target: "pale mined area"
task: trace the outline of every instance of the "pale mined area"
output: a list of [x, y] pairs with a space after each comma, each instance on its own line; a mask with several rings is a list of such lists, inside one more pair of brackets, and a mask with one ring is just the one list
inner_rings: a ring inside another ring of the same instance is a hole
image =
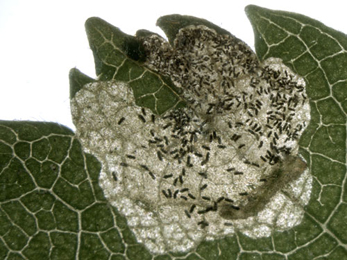
[[[309, 102], [306, 98], [304, 80], [295, 74], [278, 59], [270, 59], [261, 64], [248, 46], [233, 36], [219, 35], [214, 31], [202, 26], [182, 28], [172, 47], [156, 34], [142, 39], [148, 53], [147, 67], [171, 78], [175, 85], [183, 90], [182, 96], [187, 102], [187, 108], [170, 111], [161, 116], [155, 115], [148, 109], [136, 106], [131, 88], [124, 82], [98, 82], [85, 85], [71, 102], [73, 118], [77, 129], [77, 134], [86, 150], [96, 156], [103, 164], [99, 182], [108, 200], [125, 216], [138, 241], [144, 244], [153, 254], [171, 251], [186, 251], [198, 245], [199, 241], [221, 238], [239, 231], [253, 238], [270, 236], [272, 232], [286, 230], [300, 223], [304, 214], [303, 206], [308, 203], [312, 186], [312, 178], [306, 166], [298, 156], [298, 141], [310, 118]], [[293, 166], [285, 161], [293, 160]]]

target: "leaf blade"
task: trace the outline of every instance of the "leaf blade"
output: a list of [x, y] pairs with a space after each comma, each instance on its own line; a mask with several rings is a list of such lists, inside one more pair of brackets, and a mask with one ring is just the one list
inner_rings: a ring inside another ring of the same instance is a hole
[[[140, 106], [149, 108], [155, 113], [160, 115], [173, 108], [184, 106], [184, 102], [180, 96], [180, 90], [169, 79], [150, 70], [142, 64], [145, 60], [146, 56], [142, 43], [139, 37], [131, 36], [124, 33], [118, 28], [96, 17], [92, 17], [87, 20], [85, 26], [90, 46], [93, 52], [95, 63], [96, 73], [100, 81], [108, 81], [112, 80], [125, 82], [133, 89], [136, 103]], [[162, 97], [161, 90], [164, 90], [166, 94], [165, 98]]]
[[[100, 169], [100, 164], [93, 156], [83, 152], [80, 144], [71, 130], [58, 124], [43, 122], [0, 121], [0, 143], [6, 143], [11, 150], [6, 152], [12, 156], [0, 156], [1, 160], [6, 166], [0, 173], [0, 236], [2, 243], [0, 253], [0, 259], [13, 256], [12, 250], [18, 251], [17, 257], [29, 259], [87, 259], [91, 258], [104, 259], [113, 254], [119, 254], [125, 256], [125, 248], [129, 242], [123, 240], [125, 236], [129, 235], [122, 222], [122, 218], [114, 208], [110, 208], [98, 184]], [[43, 149], [43, 145], [31, 146], [23, 146], [19, 148], [23, 154], [29, 152], [30, 156], [24, 160], [17, 155], [14, 144], [21, 142], [35, 143], [41, 140], [47, 140], [44, 144], [49, 147], [48, 151]], [[47, 187], [46, 183], [47, 175], [51, 175], [54, 179]], [[63, 140], [69, 140], [69, 146], [58, 144]], [[27, 163], [35, 160], [36, 164], [26, 168]], [[75, 187], [79, 187], [74, 194], [68, 191]], [[41, 167], [47, 163], [48, 168]], [[50, 163], [55, 160], [61, 163]], [[119, 219], [120, 227], [116, 225]], [[7, 137], [13, 135], [15, 139]], [[32, 149], [39, 150], [34, 153]], [[65, 185], [59, 185], [62, 181]]]
[[[338, 190], [332, 191], [333, 187], [325, 186], [320, 182], [314, 182], [311, 201], [307, 209], [308, 214], [313, 217], [315, 222], [325, 230], [319, 236], [332, 235], [333, 242], [347, 248], [345, 235], [339, 233], [333, 234], [337, 227], [332, 223], [340, 223], [341, 230], [347, 228], [346, 222], [341, 221], [337, 215], [342, 204], [341, 198], [345, 193], [343, 186], [347, 179], [346, 160], [346, 113], [343, 108], [343, 102], [340, 97], [346, 95], [347, 89], [343, 83], [347, 80], [347, 73], [345, 69], [347, 58], [345, 54], [347, 39], [346, 35], [328, 27], [320, 22], [305, 16], [281, 11], [275, 11], [251, 5], [246, 8], [246, 12], [251, 22], [255, 35], [255, 45], [258, 58], [263, 60], [269, 57], [275, 57], [282, 58], [286, 65], [292, 67], [294, 71], [305, 78], [307, 91], [311, 106], [311, 123], [300, 140], [301, 150], [305, 151], [306, 157], [311, 163], [311, 173], [320, 180], [325, 180], [325, 185], [334, 184]], [[326, 162], [333, 164], [338, 171], [326, 171], [322, 173], [321, 169], [326, 169]], [[275, 27], [281, 33], [274, 36], [269, 27]], [[305, 251], [306, 258], [309, 251]]]

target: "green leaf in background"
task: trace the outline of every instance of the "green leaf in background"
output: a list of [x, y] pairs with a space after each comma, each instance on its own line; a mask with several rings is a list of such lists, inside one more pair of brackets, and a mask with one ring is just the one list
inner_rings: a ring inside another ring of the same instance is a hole
[[[106, 201], [98, 183], [100, 164], [94, 157], [83, 152], [80, 144], [71, 130], [57, 124], [47, 123], [0, 121], [0, 259], [151, 259], [155, 260], [178, 259], [264, 259], [269, 260], [276, 259], [347, 259], [346, 130], [347, 88], [346, 52], [347, 36], [314, 20], [301, 15], [249, 6], [246, 10], [254, 28], [256, 40], [256, 51], [260, 60], [272, 57], [278, 57], [299, 74], [305, 77], [308, 95], [311, 101], [311, 122], [301, 139], [301, 153], [309, 163], [314, 179], [314, 185], [310, 201], [303, 222], [298, 226], [285, 232], [275, 232], [272, 237], [254, 240], [240, 234], [217, 241], [204, 241], [193, 252], [153, 256], [143, 246], [138, 244], [126, 224], [126, 220]], [[144, 54], [135, 38], [125, 35], [116, 28], [97, 18], [87, 20], [87, 31], [95, 59], [98, 81], [116, 80], [128, 82], [134, 90], [138, 105], [147, 107], [160, 115], [172, 107], [181, 105], [178, 91], [168, 79], [140, 66]], [[70, 72], [71, 98], [86, 84], [95, 81], [74, 69]], [[164, 19], [157, 22], [170, 35]], [[139, 75], [146, 75], [147, 82], [139, 80]], [[141, 89], [148, 86], [151, 90]]]
[[[292, 254], [293, 259], [310, 259], [326, 253], [328, 259], [347, 259], [346, 245], [347, 241], [347, 210], [346, 153], [347, 149], [346, 145], [347, 81], [347, 57], [346, 53], [347, 45], [347, 36], [326, 26], [319, 22], [302, 15], [279, 11], [274, 11], [254, 6], [247, 6], [246, 12], [252, 24], [255, 35], [255, 45], [257, 54], [260, 60], [272, 57], [280, 57], [286, 65], [305, 78], [307, 84], [306, 89], [311, 104], [311, 123], [300, 140], [301, 152], [310, 163], [311, 171], [314, 177], [314, 185], [311, 200], [306, 210], [305, 222], [299, 228], [303, 234], [298, 233], [291, 239], [287, 239], [288, 244], [296, 243], [301, 247]], [[341, 253], [340, 257], [336, 256], [337, 252]]]
[[1, 158], [0, 169], [0, 259], [109, 259], [110, 255], [125, 254], [125, 243], [133, 243], [132, 235], [126, 226], [123, 218], [117, 214], [116, 210], [108, 205], [98, 184], [98, 178], [100, 170], [100, 163], [92, 156], [83, 152], [79, 141], [75, 139], [73, 132], [65, 127], [53, 123], [0, 121], [0, 134], [1, 138], [0, 147]]
[[[107, 81], [112, 80], [125, 82], [129, 84], [134, 93], [137, 105], [151, 109], [156, 114], [160, 115], [174, 107], [178, 108], [184, 106], [184, 103], [178, 94], [182, 91], [174, 85], [169, 78], [158, 74], [141, 65], [145, 58], [145, 54], [139, 38], [125, 34], [117, 28], [98, 18], [93, 17], [88, 19], [85, 24], [89, 42], [94, 55], [96, 73], [100, 81]], [[145, 31], [139, 31], [138, 34], [143, 34]]]
[[75, 96], [75, 95], [85, 84], [95, 82], [95, 80], [84, 74], [77, 69], [75, 68], [70, 70], [69, 79], [70, 77], [70, 96], [71, 98]]

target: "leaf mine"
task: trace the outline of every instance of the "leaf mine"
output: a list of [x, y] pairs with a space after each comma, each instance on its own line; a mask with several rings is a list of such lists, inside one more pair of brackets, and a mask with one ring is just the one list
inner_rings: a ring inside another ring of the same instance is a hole
[[[71, 100], [72, 113], [78, 136], [86, 149], [97, 157], [104, 165], [99, 181], [108, 200], [125, 216], [138, 241], [145, 244], [151, 252], [186, 251], [194, 247], [204, 239], [215, 239], [234, 234], [238, 230], [253, 238], [270, 236], [271, 232], [286, 230], [300, 223], [303, 216], [303, 207], [309, 200], [312, 180], [305, 163], [298, 154], [298, 141], [310, 119], [310, 108], [306, 97], [304, 80], [295, 74], [278, 59], [269, 59], [260, 64], [254, 52], [243, 42], [230, 34], [221, 34], [203, 25], [193, 25], [180, 28], [171, 45], [157, 34], [142, 34], [137, 37], [145, 57], [142, 65], [145, 69], [169, 79], [174, 84], [186, 106], [169, 110], [160, 115], [145, 107], [138, 106], [129, 82], [113, 80], [87, 83]], [[135, 79], [140, 82], [144, 74]]]

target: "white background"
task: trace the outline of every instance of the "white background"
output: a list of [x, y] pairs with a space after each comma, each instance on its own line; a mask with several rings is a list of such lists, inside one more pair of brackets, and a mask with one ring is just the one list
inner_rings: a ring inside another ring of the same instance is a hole
[[303, 14], [319, 20], [327, 25], [343, 32], [347, 32], [346, 2], [342, 1], [306, 1], [302, 0], [280, 1], [259, 0], [255, 1], [220, 1], [216, 0], [202, 1], [177, 0], [173, 1], [137, 1], [125, 0], [121, 1], [99, 0], [95, 1], [75, 0], [52, 1], [48, 0], [0, 0], [0, 120], [20, 120], [51, 121], [60, 123], [74, 129], [71, 119], [69, 108], [69, 88], [68, 73], [71, 68], [76, 67], [89, 76], [95, 77], [93, 57], [88, 44], [84, 28], [84, 22], [88, 17], [97, 16], [120, 28], [125, 33], [134, 34], [137, 29], [147, 29], [164, 35], [155, 24], [157, 19], [161, 16], [174, 13], [191, 15], [206, 19], [224, 28], [247, 43], [254, 49], [253, 31], [244, 11], [245, 6], [253, 4], [272, 9], [291, 11]]

